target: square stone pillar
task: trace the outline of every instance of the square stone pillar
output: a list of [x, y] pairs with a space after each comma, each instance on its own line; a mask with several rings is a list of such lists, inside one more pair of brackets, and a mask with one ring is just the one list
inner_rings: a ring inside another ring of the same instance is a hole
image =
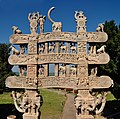
[[58, 76], [59, 70], [58, 72], [59, 68], [59, 64], [55, 64], [54, 71], [55, 69], [55, 76]]

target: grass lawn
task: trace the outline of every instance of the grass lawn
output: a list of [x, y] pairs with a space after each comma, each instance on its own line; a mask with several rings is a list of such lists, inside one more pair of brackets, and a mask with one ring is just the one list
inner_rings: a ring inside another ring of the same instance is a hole
[[[60, 118], [62, 114], [63, 108], [66, 98], [64, 95], [59, 94], [55, 92], [51, 92], [47, 90], [49, 89], [41, 89], [41, 94], [43, 98], [43, 104], [40, 110], [41, 112], [41, 119], [60, 119]], [[6, 92], [2, 94], [0, 94], [0, 119], [6, 119], [8, 115], [9, 115], [13, 114], [17, 116], [17, 119], [22, 119], [22, 114], [18, 112], [15, 108], [15, 107], [13, 103], [12, 97], [10, 97], [11, 93]]]

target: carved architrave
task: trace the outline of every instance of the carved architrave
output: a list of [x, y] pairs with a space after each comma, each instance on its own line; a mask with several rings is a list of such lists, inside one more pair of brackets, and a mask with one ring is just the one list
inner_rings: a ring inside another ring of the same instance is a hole
[[38, 55], [38, 64], [47, 63], [59, 63], [57, 62], [61, 63], [65, 63], [63, 62], [70, 63], [77, 64], [77, 55], [75, 54], [59, 53], [49, 53], [51, 54], [46, 54], [48, 55], [44, 54]]
[[89, 55], [88, 54], [87, 62], [88, 60], [88, 64], [107, 64], [110, 60], [110, 58], [108, 54], [106, 53], [100, 53], [102, 54], [97, 54], [93, 56]]
[[53, 41], [69, 41], [76, 42], [76, 34], [75, 33], [65, 32], [59, 32], [61, 33], [57, 32], [53, 32], [55, 33], [46, 33], [38, 35], [38, 43], [42, 42]]
[[53, 88], [57, 87], [62, 88], [77, 88], [78, 78], [76, 77], [71, 77], [73, 78], [67, 77], [57, 77], [52, 76], [48, 77], [38, 77], [38, 85], [41, 87], [48, 88], [53, 87]]
[[89, 87], [92, 89], [99, 89], [108, 88], [112, 86], [113, 86], [113, 82], [111, 78], [108, 76], [107, 76], [93, 77], [89, 76]]
[[28, 43], [28, 39], [29, 35], [27, 34], [14, 34], [10, 36], [10, 42], [13, 44], [21, 44]]
[[19, 59], [17, 55], [13, 55], [9, 56], [8, 60], [9, 64], [16, 65], [18, 63]]
[[86, 35], [87, 41], [90, 42], [106, 42], [108, 39], [108, 35], [104, 32], [88, 32]]

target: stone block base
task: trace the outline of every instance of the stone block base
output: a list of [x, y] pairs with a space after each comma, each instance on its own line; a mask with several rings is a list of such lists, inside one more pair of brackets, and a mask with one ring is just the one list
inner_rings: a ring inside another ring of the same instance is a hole
[[23, 119], [40, 119], [39, 115], [35, 115], [27, 114], [23, 114]]
[[77, 115], [76, 119], [93, 119], [95, 118], [91, 115]]

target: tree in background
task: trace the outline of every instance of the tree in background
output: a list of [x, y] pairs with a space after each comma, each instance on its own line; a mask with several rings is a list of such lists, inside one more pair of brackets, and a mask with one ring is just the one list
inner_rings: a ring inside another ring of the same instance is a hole
[[109, 22], [106, 21], [105, 23], [104, 30], [108, 35], [108, 41], [106, 43], [106, 52], [110, 55], [110, 59], [111, 58], [109, 63], [105, 65], [100, 65], [99, 70], [98, 68], [99, 75], [108, 75], [113, 79], [114, 83], [114, 87], [112, 88], [112, 92], [117, 99], [120, 98], [120, 94], [119, 96], [120, 90], [120, 26], [117, 26], [114, 21], [115, 20], [112, 20]]
[[5, 43], [1, 44], [0, 42], [0, 89], [5, 89], [5, 81], [8, 76], [13, 75], [12, 70], [11, 70], [13, 66], [8, 63], [8, 58], [10, 54], [9, 53], [9, 48], [10, 44], [3, 44]]

